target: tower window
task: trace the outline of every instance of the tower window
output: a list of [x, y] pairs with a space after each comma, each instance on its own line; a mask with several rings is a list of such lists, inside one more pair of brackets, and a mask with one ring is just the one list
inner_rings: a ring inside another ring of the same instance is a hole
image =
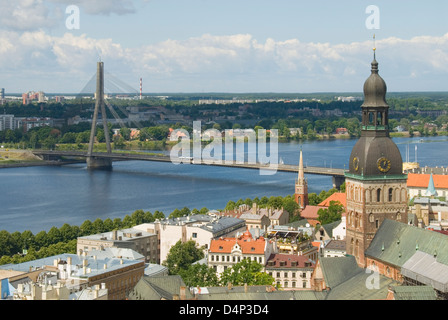
[[377, 202], [380, 202], [381, 200], [381, 189], [377, 189]]
[[389, 202], [392, 202], [393, 198], [393, 189], [391, 188], [389, 188], [388, 197]]

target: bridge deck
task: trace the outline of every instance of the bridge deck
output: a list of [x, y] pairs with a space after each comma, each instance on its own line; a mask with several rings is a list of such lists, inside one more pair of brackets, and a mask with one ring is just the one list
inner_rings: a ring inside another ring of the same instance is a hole
[[[196, 161], [187, 160], [189, 164], [200, 165], [220, 166], [264, 170], [272, 170], [284, 172], [298, 172], [298, 165], [279, 164], [275, 165], [263, 164], [240, 163], [233, 161], [224, 161], [214, 163], [203, 159], [200, 164]], [[185, 161], [186, 159], [178, 159], [172, 160], [170, 156], [165, 156], [125, 153], [119, 153], [115, 152], [111, 153], [95, 152], [90, 155], [97, 158], [109, 158], [114, 160], [125, 161], [135, 160], [144, 161], [173, 162], [180, 162], [181, 160]], [[304, 168], [304, 172], [308, 174], [326, 175], [336, 177], [343, 177], [345, 170], [337, 168], [329, 168], [308, 166]], [[33, 151], [34, 155], [45, 157], [88, 157], [87, 153], [76, 151]]]

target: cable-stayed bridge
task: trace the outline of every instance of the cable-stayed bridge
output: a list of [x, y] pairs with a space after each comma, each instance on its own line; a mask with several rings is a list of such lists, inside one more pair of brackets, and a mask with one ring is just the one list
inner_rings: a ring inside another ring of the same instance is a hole
[[[101, 121], [104, 129], [108, 127], [106, 107], [120, 124], [121, 127], [126, 127], [125, 121], [120, 118], [117, 112], [114, 108], [108, 101], [105, 94], [105, 85], [106, 83], [110, 91], [116, 94], [123, 93], [137, 95], [138, 91], [129, 86], [119, 79], [108, 73], [105, 79], [104, 62], [98, 62], [96, 74], [90, 79], [79, 95], [92, 94], [93, 86], [97, 86], [94, 94], [95, 102], [95, 107], [93, 116], [89, 143], [87, 152], [77, 151], [68, 151], [36, 150], [32, 152], [42, 158], [48, 160], [53, 160], [64, 157], [85, 159], [88, 169], [112, 169], [112, 161], [126, 161], [133, 160], [148, 161], [171, 162], [182, 162], [194, 165], [203, 165], [264, 170], [272, 170], [284, 172], [298, 172], [298, 166], [276, 163], [265, 164], [234, 161], [210, 161], [206, 160], [196, 161], [191, 157], [186, 162], [185, 159], [173, 159], [169, 156], [144, 154], [131, 152], [112, 152], [109, 130], [104, 130], [107, 152], [94, 152], [94, 146], [99, 116], [101, 112]], [[345, 180], [344, 169], [317, 167], [312, 167], [306, 166], [303, 173], [330, 176], [333, 178], [333, 187], [339, 187]], [[128, 113], [125, 108], [118, 106], [121, 113], [128, 117]], [[137, 121], [133, 122], [139, 129], [141, 126]], [[141, 81], [140, 83], [140, 98], [141, 96]]]

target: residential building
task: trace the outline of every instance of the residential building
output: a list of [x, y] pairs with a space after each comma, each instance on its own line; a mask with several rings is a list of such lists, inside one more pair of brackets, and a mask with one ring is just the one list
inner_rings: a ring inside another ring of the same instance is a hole
[[272, 276], [275, 280], [275, 284], [285, 290], [311, 289], [312, 285], [311, 280], [315, 265], [315, 262], [311, 260], [306, 256], [275, 253], [277, 254], [271, 254], [267, 260], [265, 268], [265, 272]]
[[408, 173], [407, 187], [409, 199], [416, 197], [426, 196], [426, 193], [431, 180], [432, 180], [433, 185], [436, 192], [435, 196], [442, 197], [448, 197], [448, 174], [414, 173]]
[[165, 261], [171, 247], [179, 241], [185, 242], [193, 239], [198, 245], [207, 251], [210, 245], [210, 240], [221, 237], [232, 237], [246, 230], [245, 221], [241, 219], [230, 217], [221, 217], [214, 214], [198, 214], [184, 217], [168, 219], [158, 220], [152, 223], [145, 223], [140, 225], [134, 226], [134, 229], [156, 234], [157, 235], [159, 256], [157, 264], [161, 264]]
[[272, 226], [279, 225], [283, 225], [289, 223], [289, 213], [282, 208], [278, 209], [268, 207], [266, 208], [260, 207], [254, 202], [251, 207], [246, 204], [240, 205], [237, 209], [231, 210], [225, 210], [221, 212], [217, 212], [215, 213], [221, 216], [234, 217], [241, 219], [245, 221], [247, 226], [252, 230], [259, 230], [258, 234], [262, 235], [266, 230]]
[[264, 266], [268, 257], [274, 252], [273, 242], [262, 237], [254, 238], [248, 230], [242, 234], [235, 237], [221, 237], [217, 239], [212, 239], [210, 242], [210, 247], [208, 253], [208, 266], [212, 267], [219, 275], [227, 269], [240, 262], [244, 259], [248, 259], [259, 263]]
[[9, 129], [14, 130], [20, 127], [21, 125], [21, 118], [17, 118], [13, 115], [5, 114], [1, 115], [0, 116], [0, 131], [3, 131]]
[[346, 241], [344, 240], [336, 240], [332, 239], [326, 242], [325, 242], [322, 248], [322, 256], [325, 257], [342, 257], [346, 255]]
[[[118, 258], [108, 258], [100, 259], [95, 256], [89, 256], [85, 253], [81, 255], [73, 254], [63, 254], [54, 256], [12, 265], [12, 264], [0, 266], [3, 271], [3, 276], [17, 291], [18, 296], [38, 298], [45, 295], [51, 298], [64, 298], [89, 287], [96, 288], [96, 284], [102, 288], [108, 290], [108, 300], [124, 300], [126, 296], [143, 275], [145, 266], [143, 261]], [[32, 294], [32, 288], [39, 290], [39, 295]], [[44, 286], [50, 284], [54, 286], [51, 288]], [[20, 288], [18, 284], [23, 284]]]
[[33, 128], [38, 127], [48, 126], [51, 127], [54, 125], [54, 120], [50, 118], [20, 118], [21, 122], [21, 128], [22, 126], [24, 132], [26, 132]]
[[128, 228], [129, 229], [116, 230], [109, 232], [80, 237], [77, 240], [77, 252], [81, 254], [85, 252], [89, 253], [93, 250], [99, 250], [101, 251], [107, 248], [131, 249], [143, 256], [146, 263], [159, 261], [158, 242], [158, 236], [154, 233], [149, 233], [138, 229]]

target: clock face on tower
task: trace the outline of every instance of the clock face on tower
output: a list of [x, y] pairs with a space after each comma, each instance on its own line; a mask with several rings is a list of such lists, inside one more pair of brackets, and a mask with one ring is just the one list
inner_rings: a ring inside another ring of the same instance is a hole
[[388, 159], [384, 157], [380, 157], [382, 158], [378, 159], [377, 164], [378, 168], [381, 172], [385, 173], [389, 171], [391, 167], [391, 161]]
[[355, 171], [358, 171], [359, 167], [359, 159], [358, 157], [354, 157], [353, 160], [353, 167]]

